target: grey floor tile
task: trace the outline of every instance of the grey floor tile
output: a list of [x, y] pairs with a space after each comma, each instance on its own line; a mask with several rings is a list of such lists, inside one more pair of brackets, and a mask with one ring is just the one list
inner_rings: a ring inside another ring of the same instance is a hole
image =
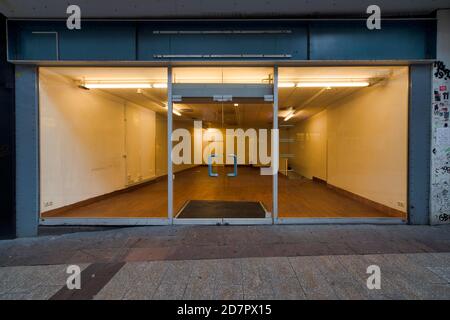
[[152, 299], [157, 300], [178, 300], [183, 299], [184, 293], [186, 289], [187, 285], [186, 283], [169, 283], [165, 282], [160, 284], [154, 293]]
[[216, 260], [205, 260], [201, 261], [193, 261], [192, 271], [184, 294], [183, 299], [194, 300], [206, 300], [213, 299], [214, 295], [215, 285], [216, 273], [218, 269]]
[[262, 275], [267, 277], [270, 280], [274, 296], [278, 299], [302, 299], [306, 298], [305, 294], [288, 257], [279, 257], [277, 258], [268, 258], [263, 261], [261, 268]]
[[[29, 294], [41, 287], [61, 287], [66, 285], [66, 281], [69, 275], [66, 272], [68, 265], [47, 265], [45, 266], [29, 266], [7, 267], [0, 268], [0, 294], [13, 293], [20, 293]], [[79, 265], [81, 272], [87, 265], [85, 264], [81, 264]]]
[[243, 285], [237, 285], [225, 283], [216, 283], [216, 285], [214, 291], [214, 299], [223, 300], [242, 300], [244, 297]]
[[215, 282], [219, 284], [237, 285], [242, 286], [243, 280], [243, 275], [242, 270], [241, 259], [225, 259], [221, 260], [215, 260], [216, 267]]
[[347, 269], [333, 256], [324, 256], [320, 257], [311, 257], [315, 262], [324, 277], [333, 289], [339, 299], [366, 299], [370, 297], [364, 287], [366, 283], [362, 284], [357, 277], [352, 271]]
[[388, 291], [391, 296], [400, 296], [406, 299], [420, 299], [420, 295], [417, 293], [416, 289], [412, 283], [405, 277], [401, 269], [398, 268], [393, 261], [394, 255], [366, 255], [365, 259], [371, 264], [379, 266], [381, 271], [381, 287]]
[[385, 281], [384, 280], [380, 289], [369, 289], [367, 286], [367, 280], [371, 274], [367, 274], [367, 268], [372, 264], [363, 257], [365, 256], [357, 255], [353, 255], [351, 256], [337, 256], [338, 261], [355, 277], [357, 282], [366, 292], [369, 298], [374, 300], [397, 299], [405, 299], [406, 297], [402, 295], [398, 291]]
[[241, 260], [243, 280], [243, 284], [244, 298], [251, 297], [255, 298], [261, 297], [261, 299], [270, 299], [274, 297], [273, 288], [270, 279], [264, 271], [264, 258], [250, 258]]
[[325, 278], [319, 268], [316, 261], [309, 257], [290, 257], [289, 260], [294, 270], [298, 280], [302, 288], [307, 299], [337, 299], [338, 297], [333, 288]]

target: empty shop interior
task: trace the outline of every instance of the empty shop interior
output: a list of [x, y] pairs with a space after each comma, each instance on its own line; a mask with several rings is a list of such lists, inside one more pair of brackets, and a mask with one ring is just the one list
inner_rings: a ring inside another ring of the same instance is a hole
[[[278, 123], [279, 131], [278, 218], [407, 218], [407, 171], [409, 68], [405, 66], [328, 67], [278, 67]], [[168, 116], [168, 68], [94, 67], [40, 67], [39, 72], [40, 157], [40, 218], [168, 218]], [[275, 70], [269, 67], [175, 67], [171, 70], [174, 93], [172, 130], [183, 129], [191, 134], [190, 148], [193, 156], [196, 143], [201, 145], [201, 162], [173, 164], [173, 210], [175, 219], [194, 218], [271, 218], [273, 206], [273, 176], [259, 174], [268, 164], [250, 157], [251, 141], [247, 137], [242, 145], [246, 155], [234, 164], [236, 152], [240, 146], [238, 140], [233, 140], [234, 153], [226, 149], [227, 129], [255, 130], [259, 149], [263, 144], [270, 157], [272, 149], [270, 139], [261, 144], [260, 129], [273, 129], [273, 102], [262, 89], [260, 96], [247, 93], [258, 88], [273, 88]], [[177, 86], [191, 92], [176, 97]], [[201, 121], [201, 128], [194, 129], [194, 121]], [[173, 141], [171, 146], [175, 149], [178, 141]], [[217, 88], [220, 98], [213, 94]]]

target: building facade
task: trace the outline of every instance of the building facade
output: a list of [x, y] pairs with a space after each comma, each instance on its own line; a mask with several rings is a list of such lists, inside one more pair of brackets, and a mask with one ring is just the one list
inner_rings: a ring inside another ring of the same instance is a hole
[[[381, 223], [438, 224], [450, 222], [450, 141], [449, 126], [450, 11], [444, 8], [427, 15], [389, 17], [381, 20], [381, 29], [369, 30], [366, 18], [327, 18], [237, 19], [198, 19], [194, 20], [170, 19], [104, 19], [86, 18], [81, 20], [81, 29], [68, 30], [66, 18], [24, 19], [12, 17], [4, 20], [6, 38], [2, 51], [6, 55], [2, 60], [2, 93], [9, 107], [2, 111], [2, 120], [15, 117], [15, 127], [10, 122], [1, 129], [6, 132], [2, 158], [6, 176], [15, 170], [14, 188], [15, 192], [15, 211], [6, 206], [2, 211], [15, 212], [5, 224], [13, 225], [17, 236], [36, 236], [39, 225], [100, 225], [216, 223], [216, 220], [177, 219], [175, 206], [178, 180], [171, 178], [177, 170], [167, 161], [166, 184], [167, 208], [159, 218], [118, 217], [88, 218], [44, 218], [42, 207], [53, 205], [52, 201], [44, 199], [42, 187], [47, 173], [43, 171], [43, 128], [43, 92], [45, 71], [68, 72], [60, 68], [111, 68], [112, 73], [121, 68], [162, 68], [167, 74], [167, 120], [164, 152], [169, 160], [172, 151], [171, 132], [176, 126], [171, 112], [179, 99], [199, 99], [201, 93], [191, 94], [187, 91], [203, 91], [204, 95], [216, 98], [219, 89], [188, 87], [181, 80], [176, 68], [270, 68], [269, 82], [242, 92], [242, 88], [232, 88], [221, 92], [222, 103], [229, 96], [240, 97], [239, 104], [249, 103], [245, 95], [254, 90], [262, 90], [259, 96], [270, 102], [272, 118], [270, 124], [272, 129], [281, 130], [284, 124], [277, 119], [284, 110], [282, 88], [291, 84], [283, 78], [290, 68], [320, 68], [329, 70], [335, 68], [407, 68], [407, 130], [405, 174], [405, 201], [398, 201], [397, 209], [402, 209], [406, 215], [404, 219], [389, 221], [369, 216], [355, 218], [303, 217], [299, 215], [290, 220], [280, 214], [283, 201], [297, 201], [282, 196], [283, 188], [277, 173], [273, 176], [270, 191], [272, 199], [265, 219], [229, 219], [227, 223]], [[282, 148], [282, 142], [290, 142], [290, 137], [271, 145], [272, 150]], [[295, 160], [286, 161], [286, 173]], [[14, 186], [10, 183], [1, 188], [9, 190]], [[15, 162], [10, 155], [15, 148]], [[10, 143], [15, 136], [15, 147]], [[12, 67], [15, 73], [14, 82], [12, 76]], [[366, 200], [375, 202], [369, 195]]]

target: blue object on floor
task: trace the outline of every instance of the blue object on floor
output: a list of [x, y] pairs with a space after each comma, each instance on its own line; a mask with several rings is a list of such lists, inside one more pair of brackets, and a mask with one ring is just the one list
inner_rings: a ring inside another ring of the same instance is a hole
[[216, 157], [216, 155], [214, 154], [210, 154], [208, 157], [208, 173], [210, 177], [216, 177], [220, 174], [217, 173], [214, 173], [212, 169], [212, 158]]
[[230, 173], [226, 174], [231, 177], [236, 177], [237, 175], [237, 156], [234, 154], [229, 154], [230, 157], [233, 157], [234, 163], [234, 171]]

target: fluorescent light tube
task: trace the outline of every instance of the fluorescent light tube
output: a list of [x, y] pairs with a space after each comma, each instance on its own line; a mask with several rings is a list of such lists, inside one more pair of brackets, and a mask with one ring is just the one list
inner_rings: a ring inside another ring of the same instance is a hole
[[178, 115], [176, 116], [181, 116], [182, 115], [178, 110], [174, 109], [173, 110], [173, 114]]
[[156, 83], [152, 84], [152, 87], [155, 88], [167, 88], [167, 83]]
[[83, 86], [89, 89], [138, 89], [151, 88], [151, 84], [149, 83], [84, 83]]
[[338, 81], [334, 82], [301, 82], [297, 83], [296, 87], [323, 87], [327, 88], [340, 87], [366, 87], [370, 85], [370, 83], [366, 81], [342, 81], [336, 82]]
[[294, 112], [288, 115], [284, 118], [284, 121], [287, 121], [293, 117], [295, 113]]
[[279, 82], [278, 85], [279, 88], [291, 88], [296, 86], [296, 84], [291, 82]]
[[291, 107], [286, 115], [285, 114], [284, 121], [287, 121], [293, 117], [295, 113], [295, 109]]

